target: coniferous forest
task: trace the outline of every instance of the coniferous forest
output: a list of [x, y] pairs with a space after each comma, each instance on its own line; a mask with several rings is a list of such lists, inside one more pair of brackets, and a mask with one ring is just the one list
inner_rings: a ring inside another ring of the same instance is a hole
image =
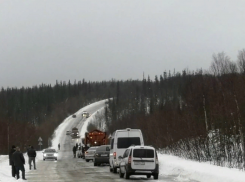
[[86, 82], [85, 80], [72, 83], [60, 82], [58, 80], [54, 86], [44, 84], [30, 88], [2, 88], [0, 95], [0, 154], [6, 154], [8, 150], [8, 145], [14, 143], [23, 147], [27, 145], [31, 144], [37, 147], [37, 140], [40, 135], [44, 140], [43, 147], [47, 147], [49, 138], [51, 138], [54, 130], [66, 117], [71, 115], [82, 107], [96, 101], [108, 98], [113, 98], [107, 102], [104, 115], [107, 127], [107, 132], [111, 133], [117, 129], [128, 128], [138, 128], [142, 130], [146, 145], [152, 145], [162, 152], [200, 161], [209, 161], [217, 165], [239, 168], [245, 168], [245, 148], [244, 144], [245, 124], [245, 50], [238, 52], [238, 59], [235, 63], [224, 53], [214, 54], [212, 63], [209, 70], [205, 70], [199, 69], [194, 71], [186, 69], [181, 72], [177, 72], [169, 70], [152, 78], [142, 74], [142, 80], [128, 80], [124, 81], [114, 80], [98, 82]]

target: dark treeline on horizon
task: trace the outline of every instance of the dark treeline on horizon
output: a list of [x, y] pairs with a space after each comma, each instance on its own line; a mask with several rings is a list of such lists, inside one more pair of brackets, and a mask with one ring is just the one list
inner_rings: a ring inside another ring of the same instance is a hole
[[67, 83], [62, 81], [58, 82], [57, 80], [54, 86], [44, 84], [30, 88], [19, 88], [21, 89], [13, 88], [1, 89], [0, 96], [0, 154], [7, 153], [9, 145], [15, 144], [23, 147], [30, 144], [38, 147], [37, 138], [42, 137], [44, 142], [42, 147], [47, 147], [49, 138], [52, 137], [55, 128], [67, 117], [90, 103], [110, 97], [110, 93], [113, 93], [113, 81], [103, 82], [87, 82], [84, 80], [72, 83], [70, 81]]
[[157, 76], [152, 81], [149, 77], [144, 79], [140, 83], [132, 81], [130, 85], [126, 88], [123, 82], [117, 82], [117, 93], [115, 98], [109, 102], [105, 112], [105, 117], [108, 127], [109, 133], [122, 128], [140, 128], [143, 132], [145, 144], [161, 148], [163, 152], [172, 154], [186, 158], [201, 161], [209, 161], [217, 165], [241, 168], [245, 168], [245, 149], [244, 145], [245, 121], [245, 50], [241, 50], [238, 55], [238, 59], [237, 63], [230, 61], [230, 58], [223, 53], [214, 54], [212, 63], [209, 71], [198, 70], [194, 71], [185, 70], [181, 73], [164, 72], [163, 75]]

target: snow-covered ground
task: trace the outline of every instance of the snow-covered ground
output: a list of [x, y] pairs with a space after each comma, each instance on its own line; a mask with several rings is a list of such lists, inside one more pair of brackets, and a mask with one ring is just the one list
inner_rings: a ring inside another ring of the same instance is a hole
[[[165, 180], [161, 180], [161, 176], [173, 176], [175, 179], [175, 181], [183, 182], [187, 181], [194, 180], [202, 182], [245, 182], [245, 172], [235, 169], [231, 169], [223, 167], [214, 166], [207, 163], [201, 163], [193, 161], [181, 159], [181, 158], [169, 155], [161, 154], [159, 152], [158, 156], [160, 165], [160, 170], [159, 181], [167, 181]], [[17, 181], [11, 175], [11, 166], [9, 166], [8, 155], [0, 155], [0, 182], [12, 182]], [[65, 129], [69, 123], [70, 117], [69, 117], [64, 120], [62, 124], [61, 123], [55, 132], [55, 136], [52, 142], [52, 147], [56, 148], [59, 142], [59, 138], [63, 135]], [[87, 119], [86, 120], [80, 133], [82, 137], [86, 131], [87, 124], [91, 121], [96, 113], [96, 111], [92, 116]], [[81, 109], [76, 113], [78, 114], [84, 110], [94, 106], [99, 103], [103, 102], [105, 101], [99, 101], [101, 102], [94, 103]], [[37, 156], [36, 161], [42, 160], [42, 153], [37, 151]], [[26, 162], [25, 168], [27, 174], [29, 170], [28, 165]], [[27, 162], [27, 156], [28, 155], [24, 154], [26, 161]]]

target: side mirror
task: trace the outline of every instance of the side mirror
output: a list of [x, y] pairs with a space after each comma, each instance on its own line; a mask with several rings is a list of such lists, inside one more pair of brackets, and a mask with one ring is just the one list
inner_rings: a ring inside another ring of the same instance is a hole
[[121, 159], [119, 160], [123, 159], [122, 156], [119, 156], [118, 159]]

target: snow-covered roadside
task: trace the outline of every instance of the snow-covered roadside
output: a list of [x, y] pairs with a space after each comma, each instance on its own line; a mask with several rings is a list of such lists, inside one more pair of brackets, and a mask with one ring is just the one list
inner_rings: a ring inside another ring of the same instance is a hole
[[[245, 182], [245, 172], [235, 169], [231, 169], [223, 167], [214, 166], [207, 163], [201, 163], [193, 161], [182, 159], [178, 157], [173, 156], [159, 153], [158, 155], [160, 166], [160, 170], [159, 181], [167, 181], [165, 180], [161, 180], [162, 176], [174, 176], [176, 181], [181, 182], [190, 181], [190, 179], [202, 182]], [[0, 182], [11, 182], [17, 180], [11, 177], [11, 166], [9, 166], [8, 155], [0, 155]], [[57, 148], [60, 138], [64, 133], [65, 129], [69, 123], [70, 117], [67, 117], [59, 127], [55, 131], [55, 136], [52, 142], [52, 147]], [[81, 136], [86, 132], [87, 125], [95, 116], [98, 113], [96, 112], [88, 118], [85, 122], [80, 132]], [[83, 110], [87, 110], [89, 107], [93, 107], [96, 104], [104, 102], [106, 100], [94, 103], [79, 110], [76, 114], [81, 114]], [[36, 161], [42, 160], [42, 152], [38, 151]], [[27, 160], [27, 155], [25, 154], [26, 163], [25, 167], [27, 173], [29, 170]], [[37, 168], [38, 170], [38, 163]]]
[[171, 175], [176, 176], [176, 181], [184, 182], [185, 181], [189, 181], [189, 178], [190, 179], [202, 182], [244, 182], [245, 180], [245, 172], [241, 171], [237, 169], [232, 169], [224, 167], [215, 166], [208, 163], [202, 163], [194, 161], [187, 160], [174, 156], [163, 154], [158, 154], [160, 166], [160, 176], [164, 176]]

